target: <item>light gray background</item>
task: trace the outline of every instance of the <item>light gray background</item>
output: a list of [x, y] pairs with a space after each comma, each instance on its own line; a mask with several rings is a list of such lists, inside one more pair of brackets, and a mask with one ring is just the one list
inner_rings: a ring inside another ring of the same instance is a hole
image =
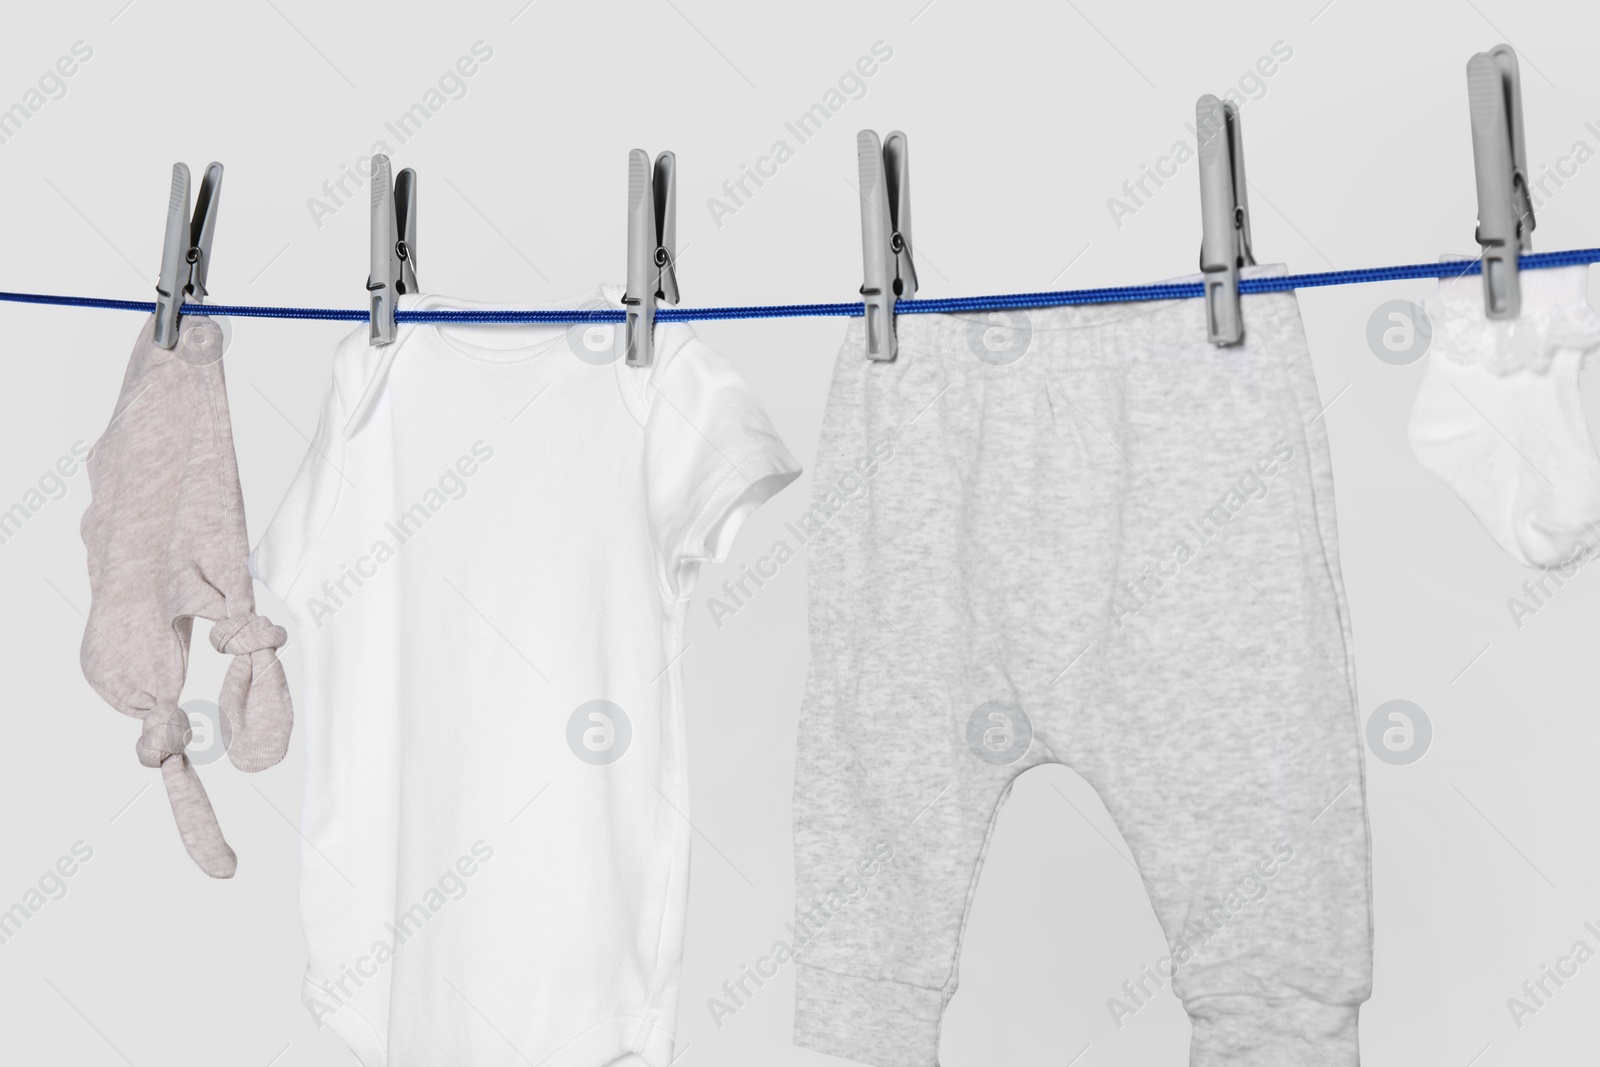
[[[481, 300], [555, 300], [624, 273], [625, 152], [634, 146], [678, 152], [682, 285], [687, 305], [849, 300], [861, 282], [853, 136], [859, 127], [911, 135], [919, 268], [927, 297], [1135, 283], [1193, 272], [1200, 234], [1193, 163], [1117, 226], [1106, 201], [1187, 134], [1197, 94], [1226, 91], [1280, 40], [1294, 55], [1254, 89], [1244, 115], [1257, 255], [1301, 271], [1413, 262], [1473, 249], [1474, 203], [1464, 66], [1471, 53], [1507, 39], [1520, 50], [1533, 170], [1600, 138], [1599, 17], [1592, 6], [1479, 0], [1198, 3], [816, 2], [775, 7], [711, 0], [342, 4], [281, 0], [214, 5], [108, 0], [10, 9], [0, 41], [0, 106], [8, 106], [79, 39], [94, 55], [0, 150], [4, 289], [151, 299], [172, 162], [227, 165], [211, 285], [214, 302], [363, 307], [368, 230], [365, 189], [317, 226], [306, 202], [382, 137], [421, 178], [419, 271], [425, 289]], [[1435, 726], [1431, 751], [1409, 767], [1368, 760], [1377, 928], [1375, 993], [1362, 1015], [1364, 1061], [1373, 1065], [1592, 1064], [1600, 1015], [1600, 961], [1591, 961], [1519, 1030], [1505, 1002], [1600, 920], [1595, 641], [1600, 579], [1586, 569], [1519, 631], [1504, 606], [1526, 577], [1408, 452], [1403, 428], [1421, 368], [1384, 365], [1364, 343], [1368, 315], [1383, 301], [1425, 295], [1429, 282], [1308, 290], [1301, 298], [1332, 439], [1345, 576], [1354, 618], [1362, 715], [1398, 696], [1423, 705]], [[81, 473], [0, 550], [7, 731], [0, 907], [9, 906], [80, 839], [95, 850], [66, 888], [0, 948], [0, 1061], [20, 1063], [314, 1067], [352, 1060], [297, 1002], [304, 955], [295, 904], [301, 752], [256, 777], [219, 762], [201, 770], [241, 865], [231, 883], [207, 880], [182, 853], [157, 776], [134, 759], [136, 725], [97, 700], [76, 665], [88, 587], [77, 527], [88, 489]], [[1104, 1002], [1166, 950], [1121, 841], [1095, 797], [1071, 772], [1043, 767], [1022, 779], [1003, 818], [978, 897], [942, 1050], [945, 1064], [1181, 1065], [1188, 1022], [1168, 993], [1117, 1029]], [[685, 1067], [830, 1062], [788, 1046], [792, 980], [788, 971], [718, 1030], [704, 1001], [783, 933], [792, 905], [789, 811], [794, 732], [807, 658], [802, 559], [718, 630], [697, 602], [686, 659], [696, 842], [680, 1028]], [[0, 403], [0, 506], [10, 506], [77, 440], [92, 442], [108, 418], [139, 316], [2, 304], [7, 373]], [[341, 324], [236, 320], [227, 371], [250, 527], [259, 536], [304, 452]], [[710, 323], [702, 334], [738, 365], [801, 460], [811, 461], [840, 321]], [[738, 213], [714, 223], [705, 201], [759, 156], [878, 39], [894, 56]], [[1539, 212], [1538, 250], [1600, 245], [1600, 162], [1587, 162]], [[480, 39], [494, 57], [403, 147], [383, 130]], [[765, 507], [703, 592], [763, 552], [810, 492], [806, 478]], [[223, 665], [200, 635], [187, 697], [215, 697]]]

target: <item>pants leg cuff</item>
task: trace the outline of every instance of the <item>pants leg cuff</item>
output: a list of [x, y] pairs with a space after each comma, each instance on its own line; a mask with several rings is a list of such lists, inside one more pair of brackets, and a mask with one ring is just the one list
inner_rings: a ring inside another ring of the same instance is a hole
[[1185, 1004], [1192, 1021], [1190, 1067], [1359, 1067], [1359, 1049], [1357, 1029], [1359, 1005], [1330, 1004], [1298, 997], [1268, 999], [1252, 994], [1198, 996]]
[[940, 1019], [947, 999], [942, 991], [893, 981], [853, 977], [798, 964], [796, 969], [796, 1005], [793, 1044], [807, 1049], [877, 1067], [936, 1067]]

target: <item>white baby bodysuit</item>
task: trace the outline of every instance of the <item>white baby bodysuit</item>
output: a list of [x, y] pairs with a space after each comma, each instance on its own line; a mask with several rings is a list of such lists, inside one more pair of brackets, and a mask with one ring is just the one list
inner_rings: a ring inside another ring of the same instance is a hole
[[[630, 369], [620, 357], [619, 327], [419, 325], [403, 325], [393, 346], [369, 348], [365, 325], [340, 343], [317, 435], [287, 496], [252, 557], [252, 572], [289, 606], [304, 659], [301, 704], [306, 748], [301, 895], [309, 961], [303, 996], [314, 1016], [345, 1039], [365, 1067], [598, 1067], [616, 1063], [666, 1067], [672, 1056], [690, 846], [679, 652], [698, 564], [724, 558], [744, 518], [800, 473], [750, 389], [684, 324], [659, 324], [653, 366]], [[621, 289], [608, 287], [571, 306], [620, 308]], [[425, 295], [403, 299], [402, 308], [474, 306]]]

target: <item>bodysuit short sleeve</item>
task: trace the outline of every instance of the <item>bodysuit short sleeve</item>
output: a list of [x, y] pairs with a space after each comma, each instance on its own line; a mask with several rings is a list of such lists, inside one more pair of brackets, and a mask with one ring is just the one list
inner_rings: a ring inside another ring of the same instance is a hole
[[692, 335], [677, 344], [662, 343], [643, 392], [648, 411], [645, 426], [645, 476], [649, 521], [669, 596], [682, 597], [691, 594], [698, 563], [724, 560], [745, 518], [800, 474], [800, 468], [777, 434], [751, 388], [723, 358]]

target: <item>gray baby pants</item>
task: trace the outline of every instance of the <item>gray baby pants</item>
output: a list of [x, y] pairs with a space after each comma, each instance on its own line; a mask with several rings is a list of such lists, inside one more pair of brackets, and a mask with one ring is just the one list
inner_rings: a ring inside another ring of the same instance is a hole
[[1338, 562], [1331, 469], [1318, 395], [1294, 295], [1245, 296], [1246, 342], [1224, 349], [1207, 344], [1202, 300], [1186, 300], [975, 315], [900, 315], [898, 360], [869, 362], [856, 319], [838, 357], [817, 458], [813, 506], [803, 523], [809, 557], [811, 663], [800, 729], [795, 797], [797, 1006], [795, 1044], [880, 1067], [928, 1067], [936, 1062], [940, 1016], [955, 990], [962, 932], [994, 821], [1018, 773], [1046, 761], [1069, 765], [1097, 790], [1134, 856], [1173, 955], [1160, 968], [1192, 1019], [1191, 1064], [1200, 1067], [1348, 1067], [1358, 1062], [1357, 1015], [1370, 987], [1371, 928], [1368, 838], [1349, 622]]

